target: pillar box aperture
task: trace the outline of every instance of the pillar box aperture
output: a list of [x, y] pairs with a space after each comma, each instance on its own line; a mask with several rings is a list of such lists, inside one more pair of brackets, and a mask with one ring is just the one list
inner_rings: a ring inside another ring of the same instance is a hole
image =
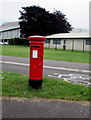
[[46, 40], [46, 37], [40, 36], [36, 36], [38, 35], [34, 36], [31, 36], [27, 38], [31, 41], [29, 42], [30, 44], [30, 60], [29, 75], [29, 86], [31, 86], [33, 88], [40, 88], [42, 85], [43, 79], [42, 81], [43, 77], [43, 59], [44, 45], [44, 40]]

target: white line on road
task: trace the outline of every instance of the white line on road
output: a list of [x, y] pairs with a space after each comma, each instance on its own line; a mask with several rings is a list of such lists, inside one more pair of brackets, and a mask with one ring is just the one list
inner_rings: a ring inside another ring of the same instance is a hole
[[[46, 66], [42, 66], [45, 68], [50, 69], [63, 70], [69, 71], [80, 72], [87, 73], [91, 73], [91, 71], [84, 70], [74, 69], [68, 68], [58, 67]], [[19, 65], [24, 66], [29, 66], [29, 64], [23, 63], [19, 63], [6, 61], [0, 61], [0, 63], [9, 64]]]
[[67, 68], [57, 67], [48, 66], [44, 66], [44, 68], [52, 69], [63, 70], [71, 71], [78, 72], [91, 73], [91, 71], [84, 70], [74, 69]]
[[9, 64], [20, 65], [25, 66], [29, 66], [29, 64], [21, 63], [12, 62], [6, 61], [0, 61], [0, 63]]

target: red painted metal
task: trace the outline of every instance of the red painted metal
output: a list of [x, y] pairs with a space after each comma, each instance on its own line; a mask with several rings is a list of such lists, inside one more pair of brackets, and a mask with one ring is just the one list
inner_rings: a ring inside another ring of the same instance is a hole
[[43, 74], [43, 60], [44, 46], [44, 42], [46, 39], [46, 37], [35, 35], [36, 36], [32, 36], [28, 37], [28, 38], [30, 42], [29, 41], [30, 45], [30, 60], [29, 75], [29, 79], [32, 80], [42, 80]]

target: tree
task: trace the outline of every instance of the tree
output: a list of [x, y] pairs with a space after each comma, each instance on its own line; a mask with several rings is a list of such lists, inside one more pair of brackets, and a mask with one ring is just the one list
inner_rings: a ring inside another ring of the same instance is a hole
[[64, 14], [59, 11], [55, 10], [54, 13], [56, 20], [56, 25], [55, 25], [57, 28], [57, 32], [60, 33], [58, 32], [63, 33], [67, 33], [71, 31], [72, 29], [71, 25], [70, 25], [68, 21], [67, 23], [67, 19]]
[[63, 14], [59, 11], [55, 10], [55, 12], [51, 13], [50, 12], [45, 10], [45, 8], [42, 8], [38, 6], [32, 6], [28, 7], [22, 7], [23, 11], [20, 11], [21, 17], [19, 18], [20, 22], [19, 23], [20, 27], [21, 37], [27, 37], [31, 35], [42, 35], [44, 36], [56, 33], [63, 33], [71, 31], [72, 29], [71, 25], [68, 23], [66, 19], [64, 14]]

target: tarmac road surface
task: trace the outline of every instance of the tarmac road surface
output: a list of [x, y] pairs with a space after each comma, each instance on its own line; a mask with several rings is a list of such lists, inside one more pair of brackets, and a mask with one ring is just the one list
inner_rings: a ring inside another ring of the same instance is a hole
[[[44, 72], [43, 70], [44, 76], [55, 78], [58, 78], [60, 80], [64, 80], [66, 81], [75, 83], [80, 84], [91, 86], [91, 76], [89, 76], [91, 72], [91, 70], [89, 73], [89, 69], [91, 64], [85, 63], [70, 62], [64, 61], [48, 60], [44, 60]], [[1, 62], [2, 66], [2, 71], [7, 71], [21, 73], [25, 74], [29, 74], [29, 58], [14, 57], [8, 56], [2, 56], [2, 58], [0, 62]]]
[[[85, 63], [71, 62], [66, 61], [62, 61], [50, 60], [44, 59], [44, 65], [47, 66], [52, 66], [59, 67], [70, 68], [74, 68], [82, 70], [89, 70], [89, 69], [91, 65], [91, 64]], [[29, 58], [18, 57], [10, 56], [0, 56], [0, 60], [1, 59], [4, 61], [16, 62], [17, 64], [17, 62], [20, 63], [29, 63]]]
[[3, 99], [2, 102], [3, 109], [2, 110], [2, 117], [5, 118], [87, 118], [91, 117], [89, 115], [89, 108], [88, 103], [84, 102], [86, 103], [83, 105], [80, 103], [67, 101], [55, 100], [50, 100], [34, 99], [26, 99], [18, 98], [15, 98], [11, 99]]

